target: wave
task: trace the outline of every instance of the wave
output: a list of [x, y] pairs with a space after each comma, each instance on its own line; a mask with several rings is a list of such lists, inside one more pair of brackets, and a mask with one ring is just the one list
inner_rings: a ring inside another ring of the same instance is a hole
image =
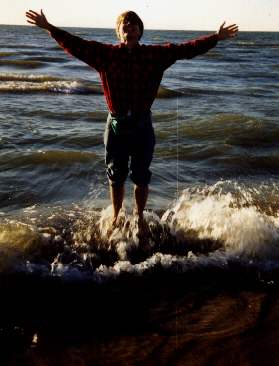
[[[177, 139], [177, 134], [180, 141], [184, 139], [199, 142], [211, 142], [211, 147], [213, 142], [229, 145], [253, 147], [265, 146], [273, 148], [273, 144], [277, 144], [279, 136], [279, 129], [277, 123], [268, 119], [241, 114], [225, 113], [220, 113], [210, 117], [184, 120], [182, 117], [178, 116], [178, 126], [174, 123], [164, 126], [164, 131], [161, 131], [166, 137], [173, 136]], [[173, 114], [173, 123], [176, 122], [177, 116]]]
[[[42, 46], [40, 45], [35, 45], [27, 44], [29, 45], [23, 44], [17, 44], [19, 43], [13, 44], [9, 44], [5, 43], [7, 44], [0, 44], [0, 48], [13, 49], [42, 49]], [[46, 46], [45, 49], [48, 49]]]
[[45, 63], [40, 61], [22, 60], [1, 60], [0, 58], [0, 67], [3, 66], [7, 66], [16, 68], [20, 68], [33, 69], [40, 68], [45, 66]]
[[173, 98], [178, 96], [182, 96], [184, 94], [179, 91], [175, 90], [174, 90], [161, 86], [160, 85], [158, 90], [157, 97], [158, 98]]
[[92, 68], [89, 66], [85, 64], [77, 64], [73, 63], [75, 64], [69, 64], [67, 65], [67, 69], [69, 69], [77, 71], [85, 71], [89, 70], [92, 71]]
[[[193, 87], [189, 86], [187, 87], [179, 88], [179, 92], [183, 95], [189, 96], [210, 95], [222, 96], [227, 95], [247, 96], [260, 97], [258, 98], [267, 96], [267, 91], [269, 97], [277, 97], [277, 93], [271, 89], [267, 89], [267, 85], [260, 87], [247, 87], [242, 88], [232, 87], [229, 89], [217, 87], [210, 88], [210, 87], [205, 88], [203, 87]], [[250, 76], [245, 76], [245, 79], [249, 80]], [[272, 76], [268, 75], [265, 77], [269, 78]], [[262, 74], [260, 77], [265, 78]], [[272, 78], [274, 79], [274, 75]]]
[[18, 49], [16, 55], [21, 54], [19, 55], [28, 56], [43, 56], [49, 53], [47, 52], [49, 51], [45, 51], [49, 49], [48, 48], [44, 48], [42, 51], [42, 49], [34, 50], [27, 50], [25, 49], [21, 51], [19, 50]]
[[179, 88], [179, 93], [180, 91], [181, 95], [189, 96], [208, 95], [223, 95], [240, 94], [240, 91], [238, 90], [234, 90], [232, 87], [229, 91], [228, 89], [214, 88], [211, 89], [207, 87], [208, 88], [200, 87], [196, 87], [186, 86], [188, 87]]
[[0, 73], [0, 81], [20, 81], [35, 82], [54, 81], [65, 81], [66, 79], [49, 75], [27, 74], [7, 73]]
[[[247, 80], [252, 79], [252, 80], [256, 78], [261, 78], [262, 80], [272, 78], [273, 80], [276, 79], [277, 75], [272, 72], [272, 71], [268, 73], [268, 72], [263, 73], [262, 71], [250, 71], [249, 74], [244, 76], [245, 79]], [[236, 75], [232, 74], [227, 74], [231, 77], [233, 77]], [[275, 65], [271, 66], [274, 67], [274, 66]], [[276, 86], [275, 84], [274, 86]]]
[[237, 41], [236, 43], [239, 47], [258, 48], [279, 48], [279, 47], [278, 43], [269, 42], [253, 41]]
[[[12, 92], [19, 93], [39, 93], [50, 92], [70, 94], [103, 94], [103, 90], [101, 84], [94, 82], [79, 80], [69, 80], [62, 77], [57, 77], [50, 75], [23, 74], [7, 73], [0, 73], [0, 81], [3, 81], [0, 86], [0, 93]], [[171, 98], [183, 95], [180, 91], [175, 91], [160, 85], [157, 96], [159, 98]], [[40, 61], [29, 61], [26, 63], [31, 65]], [[1, 66], [1, 59], [0, 64]]]
[[[2, 254], [2, 266], [21, 266], [21, 270], [34, 273], [41, 273], [66, 279], [89, 279], [100, 282], [127, 276], [145, 276], [151, 273], [186, 273], [217, 268], [228, 272], [232, 261], [246, 267], [246, 272], [251, 267], [262, 270], [278, 268], [279, 250], [279, 210], [278, 203], [279, 193], [277, 185], [268, 191], [274, 201], [267, 202], [263, 196], [267, 192], [266, 187], [246, 188], [231, 182], [219, 182], [212, 186], [186, 189], [179, 198], [160, 218], [154, 211], [144, 211], [145, 223], [140, 223], [137, 218], [122, 209], [116, 228], [110, 229], [112, 208], [108, 207], [102, 211], [90, 210], [80, 207], [70, 209], [54, 208], [44, 213], [39, 207], [34, 206], [24, 209], [23, 218], [2, 219], [0, 227], [0, 249]], [[4, 255], [11, 260], [3, 262]]]
[[[76, 132], [68, 132], [63, 135], [55, 134], [43, 134], [32, 136], [26, 136], [19, 139], [18, 137], [12, 138], [3, 138], [0, 140], [0, 144], [2, 148], [15, 149], [15, 147], [28, 146], [34, 148], [34, 145], [55, 146], [53, 145], [59, 146], [58, 151], [62, 151], [62, 149], [72, 149], [70, 150], [79, 149], [90, 149], [90, 151], [101, 148], [99, 147], [103, 145], [103, 130], [101, 127], [97, 132], [95, 129], [94, 133], [86, 133], [77, 135]], [[77, 121], [78, 123], [83, 122], [91, 122], [104, 124], [108, 114], [103, 114], [104, 117], [97, 119], [93, 113], [91, 118], [89, 113], [87, 116], [81, 114], [79, 118], [77, 113], [70, 114], [64, 113], [59, 114], [57, 113], [50, 114], [46, 112], [45, 117], [42, 112], [41, 118], [49, 119], [52, 120], [53, 118], [57, 119], [61, 122]], [[0, 155], [0, 162], [6, 162], [6, 157], [2, 158], [1, 156], [5, 156], [3, 152]], [[32, 112], [30, 115], [34, 115]]]
[[18, 53], [14, 52], [2, 52], [1, 50], [0, 55], [0, 57], [14, 56]]
[[213, 50], [215, 51], [211, 50], [210, 52], [206, 54], [206, 58], [213, 59], [223, 59], [223, 56], [221, 52], [219, 51]]
[[275, 153], [268, 155], [253, 155], [248, 153], [244, 153], [236, 156], [231, 155], [225, 157], [221, 155], [217, 156], [218, 157], [213, 157], [211, 163], [215, 165], [222, 166], [228, 168], [234, 168], [234, 174], [238, 173], [239, 174], [253, 174], [258, 173], [262, 174], [265, 172], [271, 174], [278, 174], [279, 170], [279, 157], [277, 153]]
[[236, 41], [236, 42], [237, 45], [246, 46], [244, 47], [248, 46], [252, 46], [256, 45], [256, 41]]
[[0, 88], [0, 93], [51, 93], [74, 94], [103, 94], [101, 86], [82, 82], [80, 81], [72, 81], [52, 80], [50, 81], [48, 77], [46, 81], [37, 79], [34, 81], [30, 81], [33, 79], [25, 79], [23, 82], [22, 80], [8, 81], [1, 83]]
[[[168, 122], [176, 122], [177, 118], [177, 112], [167, 111], [159, 111], [161, 112], [156, 111], [152, 113], [152, 117], [153, 123]], [[156, 132], [160, 133], [161, 131], [159, 130]]]
[[96, 159], [96, 154], [92, 152], [69, 151], [53, 150], [47, 151], [41, 151], [14, 153], [8, 153], [0, 155], [0, 164], [3, 165], [14, 168], [32, 165], [32, 166], [41, 165], [54, 165], [52, 164], [63, 166], [67, 165], [71, 165], [75, 163], [89, 163]]
[[243, 53], [242, 55], [237, 55], [234, 57], [231, 55], [224, 55], [220, 61], [223, 63], [236, 63], [238, 64], [250, 62], [250, 58], [247, 58], [243, 57]]
[[51, 62], [64, 63], [69, 61], [65, 58], [60, 57], [48, 56], [41, 55], [41, 56], [30, 57], [29, 60], [32, 61], [38, 61], [47, 62]]
[[[55, 111], [44, 109], [34, 109], [31, 111], [26, 110], [22, 112], [23, 115], [29, 117], [36, 117], [53, 120], [75, 120], [92, 122], [97, 123], [103, 123], [107, 120], [108, 110], [83, 111]], [[166, 123], [170, 122], [175, 123], [177, 119], [177, 112], [159, 112], [157, 111], [152, 113], [152, 119], [154, 124]], [[159, 137], [162, 133], [165, 135], [165, 131], [161, 131], [158, 127], [157, 133]], [[80, 136], [75, 135], [76, 139], [82, 139], [86, 137]], [[68, 135], [64, 137], [68, 138]], [[88, 138], [90, 137], [86, 136]]]
[[[75, 120], [92, 122], [97, 123], [103, 123], [106, 121], [108, 113], [107, 111], [94, 111], [90, 112], [84, 111], [54, 111], [42, 109], [34, 109], [31, 111], [27, 111], [23, 112], [23, 116], [33, 117], [38, 116], [36, 117], [47, 119], [65, 121], [63, 120], [70, 121]], [[81, 135], [80, 136], [74, 135], [77, 139], [85, 137]], [[69, 135], [65, 136], [66, 137]], [[88, 137], [90, 136], [85, 136]]]

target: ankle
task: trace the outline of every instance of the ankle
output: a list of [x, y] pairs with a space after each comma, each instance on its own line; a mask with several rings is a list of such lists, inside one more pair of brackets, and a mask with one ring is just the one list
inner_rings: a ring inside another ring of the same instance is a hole
[[144, 211], [140, 211], [136, 208], [134, 208], [133, 213], [133, 215], [137, 217], [141, 220], [143, 220], [144, 217], [143, 212]]
[[112, 219], [112, 225], [115, 225], [117, 221], [117, 217], [114, 216]]

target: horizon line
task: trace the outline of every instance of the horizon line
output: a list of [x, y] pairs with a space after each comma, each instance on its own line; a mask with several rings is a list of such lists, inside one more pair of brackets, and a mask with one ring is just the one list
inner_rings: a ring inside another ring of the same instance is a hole
[[[212, 30], [213, 29], [177, 29], [157, 28], [146, 28], [143, 30], [148, 31], [191, 31], [212, 32], [212, 31], [216, 32], [216, 29]], [[57, 26], [55, 27], [62, 28], [75, 28], [94, 29], [98, 29], [115, 30], [115, 28], [113, 27], [96, 27], [80, 26], [76, 26], [60, 25], [62, 26]], [[279, 31], [279, 30], [240, 30], [239, 33], [252, 32], [259, 32], [274, 33], [278, 33]], [[0, 23], [0, 26], [15, 26], [32, 27], [36, 27], [31, 25], [25, 24], [10, 24]]]

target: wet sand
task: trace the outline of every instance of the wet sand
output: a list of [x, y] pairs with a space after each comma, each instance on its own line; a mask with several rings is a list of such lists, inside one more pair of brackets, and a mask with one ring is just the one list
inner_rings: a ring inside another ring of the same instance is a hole
[[[18, 287], [18, 278], [2, 282], [1, 291], [5, 296], [2, 301], [1, 332], [1, 364], [16, 366], [21, 365], [65, 365], [69, 366], [90, 365], [255, 365], [279, 365], [279, 339], [278, 335], [279, 309], [279, 293], [278, 288], [245, 283], [240, 287], [224, 278], [217, 283], [213, 275], [209, 280], [192, 283], [191, 278], [183, 276], [155, 276], [148, 281], [140, 279], [123, 279], [121, 283], [111, 283], [101, 286], [89, 284], [62, 284], [58, 281], [32, 281], [21, 278], [22, 286]], [[17, 285], [17, 292], [14, 291], [13, 282]]]

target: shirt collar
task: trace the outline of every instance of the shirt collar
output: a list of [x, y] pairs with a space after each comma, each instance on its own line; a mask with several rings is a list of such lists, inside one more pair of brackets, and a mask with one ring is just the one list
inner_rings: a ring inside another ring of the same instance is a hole
[[133, 48], [129, 49], [127, 47], [124, 43], [120, 43], [119, 46], [121, 49], [126, 49], [131, 51], [132, 53], [136, 48], [137, 50], [140, 46], [140, 45], [138, 42]]

